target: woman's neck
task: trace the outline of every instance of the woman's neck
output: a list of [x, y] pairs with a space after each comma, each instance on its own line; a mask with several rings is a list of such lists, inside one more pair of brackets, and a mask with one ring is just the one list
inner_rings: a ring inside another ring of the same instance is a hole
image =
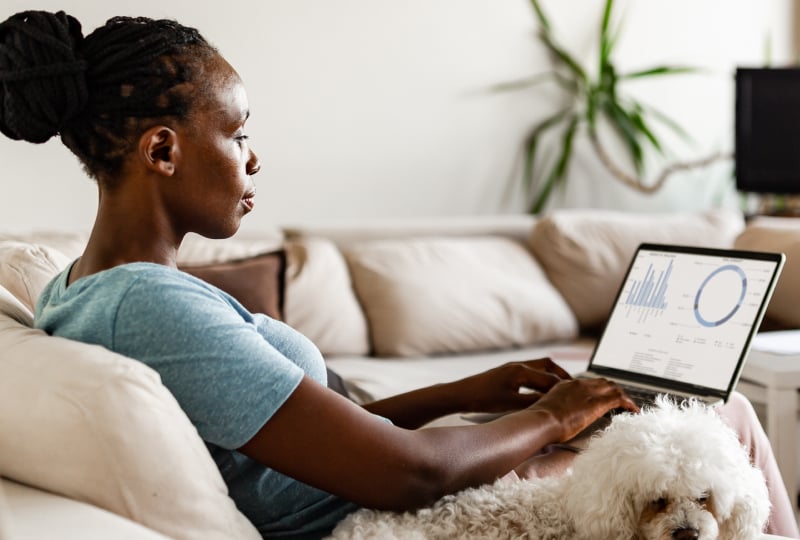
[[83, 254], [73, 267], [69, 279], [70, 283], [80, 278], [124, 264], [135, 262], [150, 262], [173, 267], [177, 267], [177, 255], [183, 236], [175, 233], [164, 216], [151, 201], [132, 200], [128, 197], [105, 197], [101, 195], [96, 220]]

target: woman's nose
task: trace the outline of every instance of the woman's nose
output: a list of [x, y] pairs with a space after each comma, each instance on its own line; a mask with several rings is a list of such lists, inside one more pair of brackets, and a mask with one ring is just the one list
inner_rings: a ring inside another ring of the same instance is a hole
[[248, 175], [253, 175], [259, 172], [261, 168], [261, 164], [259, 158], [251, 149], [250, 153], [250, 157], [247, 162], [247, 166], [246, 171]]

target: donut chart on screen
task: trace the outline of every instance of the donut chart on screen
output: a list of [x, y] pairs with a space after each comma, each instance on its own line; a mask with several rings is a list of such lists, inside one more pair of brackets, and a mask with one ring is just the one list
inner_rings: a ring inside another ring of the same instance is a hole
[[740, 266], [732, 264], [727, 264], [716, 269], [707, 276], [699, 287], [695, 297], [694, 306], [694, 314], [697, 321], [705, 327], [714, 327], [722, 325], [732, 318], [742, 305], [747, 291], [747, 276]]

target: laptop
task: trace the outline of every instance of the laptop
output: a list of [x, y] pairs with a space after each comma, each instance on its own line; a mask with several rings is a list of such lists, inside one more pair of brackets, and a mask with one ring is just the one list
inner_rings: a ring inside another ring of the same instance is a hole
[[670, 394], [678, 401], [694, 398], [712, 407], [726, 402], [736, 386], [753, 338], [759, 327], [785, 261], [784, 254], [645, 243], [638, 247], [627, 270], [602, 333], [594, 348], [587, 370], [575, 377], [603, 377], [621, 384], [639, 404], [646, 404], [655, 394]]

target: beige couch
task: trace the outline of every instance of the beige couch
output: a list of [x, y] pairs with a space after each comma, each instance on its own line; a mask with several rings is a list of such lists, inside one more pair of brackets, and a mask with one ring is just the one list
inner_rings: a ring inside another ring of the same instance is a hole
[[[640, 241], [784, 250], [790, 256], [769, 314], [770, 324], [800, 328], [800, 313], [792, 306], [800, 297], [800, 234], [784, 221], [755, 220], [747, 224], [734, 212], [650, 216], [590, 211], [565, 211], [542, 217], [520, 216], [289, 226], [219, 242], [189, 237], [180, 252], [180, 266], [236, 295], [247, 307], [283, 318], [316, 342], [354, 400], [367, 400], [474, 373], [506, 361], [548, 355], [575, 372], [584, 366], [592, 345], [591, 335], [603, 322], [631, 254]], [[45, 232], [0, 235], [0, 477], [0, 539], [63, 538], [259, 538], [255, 530], [235, 508], [203, 443], [157, 375], [146, 366], [100, 348], [50, 337], [30, 328], [35, 298], [52, 275], [80, 254], [86, 235]], [[438, 423], [464, 423], [457, 414]]]

